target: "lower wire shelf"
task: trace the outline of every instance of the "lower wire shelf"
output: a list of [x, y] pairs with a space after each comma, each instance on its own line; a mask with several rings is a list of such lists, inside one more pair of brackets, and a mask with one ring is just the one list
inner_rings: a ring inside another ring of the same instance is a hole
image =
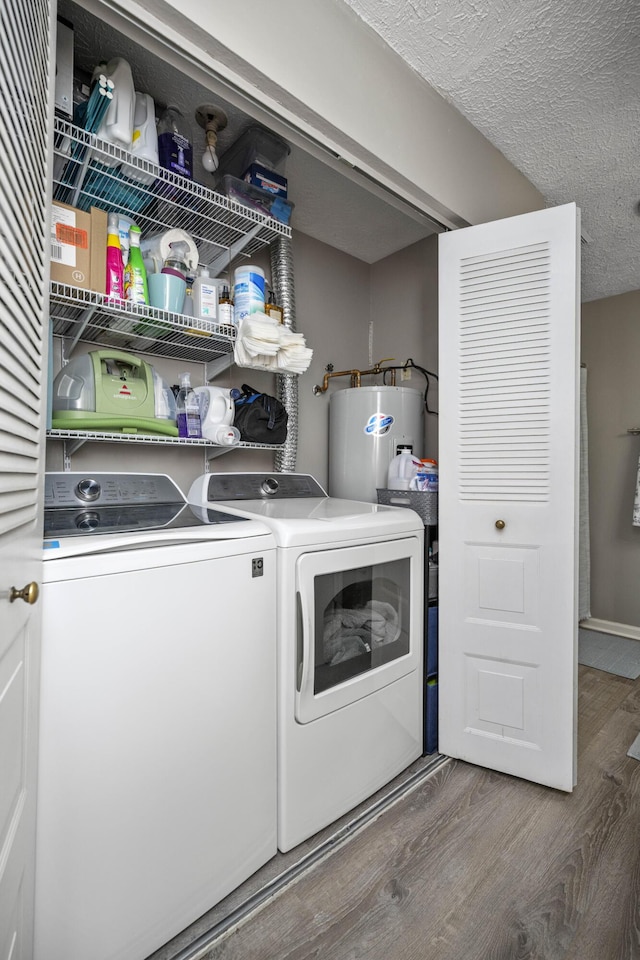
[[68, 455], [72, 456], [85, 442], [105, 442], [165, 445], [188, 447], [210, 447], [218, 453], [228, 452], [234, 449], [277, 450], [281, 448], [283, 444], [264, 444], [242, 441], [233, 445], [217, 445], [206, 439], [199, 439], [176, 437], [158, 434], [130, 433], [76, 430], [49, 429], [46, 435], [49, 440], [61, 440], [67, 442]]

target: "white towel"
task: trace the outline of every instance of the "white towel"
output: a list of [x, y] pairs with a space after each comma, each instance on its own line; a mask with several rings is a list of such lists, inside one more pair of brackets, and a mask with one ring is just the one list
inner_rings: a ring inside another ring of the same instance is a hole
[[285, 325], [264, 314], [257, 313], [242, 319], [239, 324], [234, 349], [234, 359], [236, 364], [241, 367], [266, 370], [275, 372], [302, 373], [307, 369], [311, 361], [312, 350], [306, 347], [303, 335], [292, 331]]
[[639, 458], [637, 478], [633, 512], [633, 525], [640, 526], [640, 458]]

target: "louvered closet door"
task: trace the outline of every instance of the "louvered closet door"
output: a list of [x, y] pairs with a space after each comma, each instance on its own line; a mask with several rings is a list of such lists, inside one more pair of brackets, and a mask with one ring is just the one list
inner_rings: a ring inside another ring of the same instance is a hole
[[572, 204], [462, 230], [440, 236], [440, 288], [439, 701], [440, 705], [439, 752], [570, 792], [575, 782], [577, 586], [577, 462], [579, 374], [579, 210]]
[[49, 108], [51, 19], [55, 5], [42, 0], [4, 0], [0, 6], [0, 348], [0, 960], [28, 960], [32, 955], [37, 725], [40, 605], [32, 606], [20, 599], [10, 603], [11, 586], [20, 590], [31, 582], [40, 583], [42, 536], [40, 499], [44, 453], [42, 421], [44, 382], [44, 327], [47, 277], [47, 179], [50, 138]]

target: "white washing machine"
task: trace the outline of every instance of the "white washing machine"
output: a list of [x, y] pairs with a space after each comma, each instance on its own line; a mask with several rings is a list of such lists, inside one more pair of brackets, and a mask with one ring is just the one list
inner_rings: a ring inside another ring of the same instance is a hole
[[189, 501], [260, 520], [270, 527], [277, 543], [278, 745], [278, 848], [287, 851], [352, 809], [399, 773], [423, 752], [423, 523], [414, 511], [328, 497], [312, 476], [298, 474], [218, 473], [203, 475], [194, 482], [188, 494]]
[[42, 594], [43, 624], [35, 924], [35, 960], [142, 960], [183, 930], [276, 853], [276, 767], [275, 542], [266, 525], [255, 521], [243, 522], [214, 510], [193, 512], [174, 483], [163, 475], [62, 473], [45, 475], [45, 557]]

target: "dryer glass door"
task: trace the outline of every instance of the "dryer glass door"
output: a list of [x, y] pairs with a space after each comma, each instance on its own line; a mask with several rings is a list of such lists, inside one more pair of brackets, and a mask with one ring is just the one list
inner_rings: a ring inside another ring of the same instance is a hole
[[302, 555], [298, 560], [297, 570], [299, 651], [296, 719], [305, 723], [345, 706], [419, 668], [422, 648], [422, 549], [419, 538], [411, 538]]

